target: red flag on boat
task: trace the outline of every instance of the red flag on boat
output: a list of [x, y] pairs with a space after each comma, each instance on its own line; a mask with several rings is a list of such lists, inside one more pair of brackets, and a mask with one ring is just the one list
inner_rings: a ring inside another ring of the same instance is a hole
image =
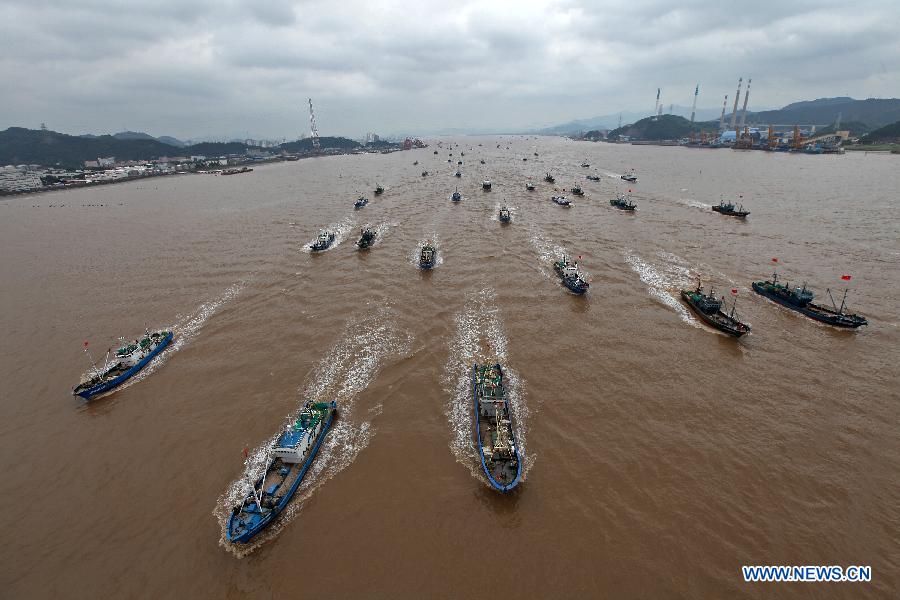
[[842, 280], [847, 281], [851, 280], [851, 276], [849, 275], [842, 275], [841, 278]]
[[578, 260], [581, 260], [582, 258], [582, 257], [580, 254], [578, 257]]
[[737, 295], [738, 291], [738, 289], [734, 288], [732, 288], [731, 292], [733, 295]]
[[778, 258], [776, 257], [774, 257], [770, 260], [774, 263], [777, 263], [778, 262]]
[[246, 460], [247, 456], [248, 458], [249, 452], [249, 451], [247, 447], [246, 446], [243, 450], [243, 454]]
[[84, 341], [83, 343], [83, 347], [86, 348], [87, 348], [89, 344], [88, 341]]

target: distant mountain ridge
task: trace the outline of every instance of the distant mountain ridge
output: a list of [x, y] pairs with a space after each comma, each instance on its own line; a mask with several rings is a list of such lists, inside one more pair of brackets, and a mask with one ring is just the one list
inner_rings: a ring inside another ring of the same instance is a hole
[[[858, 100], [848, 97], [835, 97], [790, 103], [779, 110], [747, 111], [746, 123], [757, 125], [779, 124], [818, 125], [823, 126], [833, 124], [840, 113], [842, 121], [862, 123], [869, 128], [874, 129], [900, 120], [900, 98]], [[530, 132], [542, 134], [555, 135], [581, 132], [596, 129], [616, 129], [621, 114], [623, 124], [632, 124], [643, 118], [652, 116], [652, 110], [643, 112], [625, 112], [578, 120]], [[718, 122], [721, 113], [721, 109], [697, 109], [696, 122]], [[664, 108], [664, 113], [690, 118], [690, 107], [675, 106], [671, 112]], [[726, 123], [729, 122], [732, 109], [731, 105], [726, 112]]]
[[[230, 154], [241, 154], [251, 147], [241, 142], [220, 143], [210, 142], [178, 146], [166, 143], [150, 135], [137, 132], [123, 132], [113, 135], [86, 135], [74, 136], [48, 130], [33, 130], [17, 127], [12, 127], [0, 132], [0, 165], [21, 164], [60, 165], [70, 167], [83, 166], [84, 162], [102, 157], [114, 157], [118, 160], [141, 160], [154, 159], [165, 156], [190, 156], [194, 155], [215, 156]], [[323, 149], [337, 148], [350, 149], [362, 146], [358, 142], [341, 137], [321, 137], [320, 142]], [[310, 150], [312, 143], [310, 139], [281, 145], [287, 151]]]

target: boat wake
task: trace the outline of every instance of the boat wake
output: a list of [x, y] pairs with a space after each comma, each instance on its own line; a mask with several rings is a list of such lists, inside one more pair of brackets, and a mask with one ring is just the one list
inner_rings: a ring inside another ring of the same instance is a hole
[[[335, 233], [335, 240], [327, 249], [314, 253], [321, 254], [330, 251], [338, 247], [356, 227], [354, 219], [350, 217], [347, 217], [339, 222], [330, 224], [322, 229]], [[310, 246], [316, 242], [317, 236], [302, 246], [301, 251], [308, 254], [314, 254]]]
[[351, 319], [342, 338], [319, 363], [311, 380], [301, 394], [301, 404], [308, 399], [324, 402], [333, 400], [337, 402], [337, 416], [308, 472], [293, 498], [273, 523], [246, 544], [233, 544], [227, 541], [226, 532], [231, 509], [250, 492], [250, 481], [256, 481], [265, 470], [271, 449], [281, 432], [296, 419], [296, 414], [287, 415], [283, 424], [272, 436], [248, 453], [242, 477], [234, 481], [220, 498], [213, 512], [221, 527], [220, 545], [240, 558], [248, 555], [273, 538], [300, 513], [303, 506], [319, 486], [351, 464], [362, 449], [366, 447], [374, 433], [373, 420], [382, 410], [381, 403], [360, 409], [355, 406], [357, 397], [374, 379], [379, 371], [389, 359], [409, 354], [412, 336], [399, 330], [395, 313], [389, 306], [368, 309], [363, 317]]
[[468, 294], [463, 310], [455, 316], [456, 332], [449, 345], [449, 356], [441, 382], [446, 396], [445, 411], [450, 427], [450, 448], [459, 463], [469, 468], [473, 476], [490, 488], [482, 469], [479, 455], [473, 441], [473, 403], [471, 383], [471, 370], [474, 363], [501, 362], [508, 387], [507, 392], [517, 445], [523, 462], [522, 480], [525, 480], [534, 458], [527, 454], [526, 438], [528, 417], [528, 408], [525, 403], [524, 382], [514, 370], [507, 365], [507, 351], [508, 341], [502, 329], [500, 312], [496, 304], [496, 293], [491, 288]]
[[689, 207], [696, 208], [706, 211], [710, 211], [713, 207], [711, 205], [695, 200], [691, 198], [678, 198], [677, 201], [679, 203]]
[[[252, 276], [246, 279], [229, 286], [216, 298], [202, 304], [193, 312], [184, 316], [178, 316], [175, 325], [159, 328], [163, 329], [170, 329], [174, 334], [174, 338], [167, 348], [158, 355], [135, 375], [109, 392], [110, 393], [121, 390], [141, 381], [156, 371], [167, 361], [170, 356], [189, 344], [191, 340], [197, 336], [210, 317], [214, 314], [224, 305], [229, 302], [241, 292]], [[95, 399], [103, 397], [104, 395], [95, 396]], [[113, 366], [113, 362], [109, 366]]]
[[567, 250], [562, 246], [555, 243], [552, 239], [548, 237], [535, 225], [529, 223], [529, 238], [531, 243], [538, 255], [539, 259], [540, 270], [547, 278], [552, 279], [556, 277], [553, 267], [553, 262], [564, 257], [568, 254]]
[[699, 328], [703, 328], [701, 324], [693, 317], [685, 306], [679, 301], [677, 296], [681, 289], [690, 287], [692, 277], [690, 269], [684, 265], [684, 261], [674, 254], [663, 252], [656, 254], [663, 261], [657, 268], [629, 250], [625, 250], [625, 260], [646, 286], [651, 296], [660, 302], [676, 311], [682, 320]]

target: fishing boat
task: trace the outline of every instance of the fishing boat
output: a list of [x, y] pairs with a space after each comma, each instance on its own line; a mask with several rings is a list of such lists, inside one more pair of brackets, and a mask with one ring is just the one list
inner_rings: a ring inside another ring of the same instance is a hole
[[463, 163], [463, 161], [459, 160], [458, 162], [457, 160], [457, 165], [462, 165]]
[[833, 309], [813, 303], [814, 293], [806, 287], [805, 282], [802, 287], [798, 286], [792, 289], [790, 284], [778, 284], [776, 271], [771, 280], [753, 282], [752, 286], [755, 292], [788, 308], [801, 313], [815, 320], [839, 327], [850, 328], [857, 328], [864, 325], [868, 325], [867, 319], [860, 315], [845, 313], [847, 290], [845, 290], [841, 305], [837, 307], [829, 290], [825, 290], [832, 299]]
[[530, 182], [526, 182], [526, 186], [525, 186], [527, 191], [533, 191], [535, 190], [535, 186], [534, 184]]
[[565, 206], [567, 207], [571, 206], [570, 200], [565, 196], [555, 196], [551, 197], [552, 201], [561, 206]]
[[369, 202], [368, 198], [364, 197], [360, 197], [355, 203], [355, 209], [359, 209], [363, 207]]
[[455, 173], [455, 177], [461, 178], [462, 174], [460, 170], [457, 170]]
[[621, 175], [621, 179], [625, 181], [632, 182], [632, 183], [637, 181], [637, 177], [636, 177], [634, 169], [630, 169], [632, 170], [628, 173]]
[[425, 269], [432, 269], [436, 264], [436, 248], [432, 245], [426, 244], [420, 249], [419, 264], [420, 268]]
[[491, 486], [502, 492], [510, 492], [521, 480], [522, 466], [513, 429], [503, 371], [501, 364], [481, 365], [474, 363], [472, 370], [472, 378], [475, 444], [478, 449], [483, 469]]
[[482, 187], [484, 191], [490, 191], [492, 187], [492, 184], [490, 180], [486, 179], [482, 181]]
[[438, 153], [438, 151], [436, 150], [432, 153], [435, 155], [439, 154]]
[[308, 401], [301, 410], [292, 424], [281, 434], [271, 450], [264, 474], [251, 485], [251, 489], [244, 497], [239, 505], [233, 507], [227, 526], [227, 540], [233, 543], [246, 543], [273, 521], [287, 505], [304, 479], [332, 423], [336, 409], [335, 401], [329, 403]]
[[622, 194], [617, 194], [616, 198], [610, 200], [610, 205], [621, 210], [630, 211], [635, 211], [636, 205], [628, 198]]
[[413, 166], [417, 166], [419, 163], [418, 161], [414, 161]]
[[537, 152], [535, 152], [533, 153], [535, 157], [539, 156]]
[[461, 194], [458, 190], [458, 188], [457, 188], [452, 195], [451, 198], [452, 201], [457, 202], [461, 200], [462, 198]]
[[427, 171], [423, 171], [421, 175], [424, 177], [428, 175], [428, 171], [426, 170]]
[[584, 196], [584, 192], [580, 186], [576, 185], [573, 185], [570, 191], [573, 195], [580, 196]]
[[509, 209], [505, 204], [499, 209], [499, 213], [498, 217], [501, 222], [507, 223], [511, 221], [511, 214]]
[[377, 236], [377, 232], [371, 228], [368, 227], [361, 229], [361, 236], [356, 245], [361, 249], [366, 249], [371, 247], [375, 242]]
[[480, 164], [484, 165], [485, 163], [484, 159], [481, 159], [480, 162]]
[[586, 179], [593, 181], [599, 181], [602, 179], [598, 176], [594, 175], [588, 175], [587, 174]]
[[586, 162], [583, 162], [580, 166], [583, 168], [589, 168], [590, 166], [591, 165]]
[[383, 194], [385, 190], [384, 189], [381, 185], [377, 185], [374, 191], [375, 196], [376, 195], [380, 195]]
[[733, 203], [727, 203], [723, 200], [720, 200], [720, 204], [712, 206], [712, 210], [721, 214], [740, 218], [744, 218], [751, 213], [745, 210], [744, 212], [742, 204], [737, 210]]
[[568, 257], [565, 256], [561, 259], [554, 262], [554, 269], [566, 287], [575, 294], [583, 294], [589, 289], [590, 285], [579, 272], [577, 261], [569, 261]]
[[318, 252], [326, 250], [331, 246], [335, 239], [335, 233], [324, 230], [319, 233], [319, 234], [315, 242], [308, 247], [313, 251]]
[[544, 181], [548, 183], [555, 183], [555, 178], [548, 172], [544, 178]]
[[[116, 351], [114, 357], [114, 364], [109, 366], [110, 360], [105, 361], [106, 367], [102, 370], [95, 366], [87, 377], [82, 380], [72, 391], [73, 395], [86, 399], [111, 390], [120, 385], [136, 374], [141, 370], [171, 343], [174, 335], [172, 331], [162, 330], [154, 332], [146, 332], [144, 337], [123, 346]], [[87, 353], [87, 342], [85, 342], [85, 350]]]
[[750, 327], [734, 317], [734, 304], [729, 315], [722, 311], [724, 300], [715, 298], [714, 291], [710, 290], [709, 294], [704, 293], [699, 279], [695, 290], [681, 290], [681, 297], [702, 320], [713, 327], [730, 335], [738, 337], [750, 332]]

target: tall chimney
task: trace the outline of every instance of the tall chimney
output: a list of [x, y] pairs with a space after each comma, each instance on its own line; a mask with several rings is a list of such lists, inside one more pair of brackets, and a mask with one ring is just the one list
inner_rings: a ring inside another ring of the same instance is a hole
[[724, 122], [725, 114], [727, 107], [728, 95], [726, 94], [724, 98], [722, 111], [720, 119], [719, 130], [720, 132], [724, 131]]
[[750, 87], [752, 82], [752, 78], [748, 79], [748, 84], [747, 88], [745, 92], [744, 100], [742, 110], [740, 125], [740, 129], [743, 130], [745, 125], [747, 107], [750, 91]]
[[738, 105], [739, 102], [742, 83], [742, 77], [740, 77], [738, 85], [736, 95], [734, 103], [733, 111], [730, 122], [730, 129], [735, 129], [736, 125], [736, 121]]

